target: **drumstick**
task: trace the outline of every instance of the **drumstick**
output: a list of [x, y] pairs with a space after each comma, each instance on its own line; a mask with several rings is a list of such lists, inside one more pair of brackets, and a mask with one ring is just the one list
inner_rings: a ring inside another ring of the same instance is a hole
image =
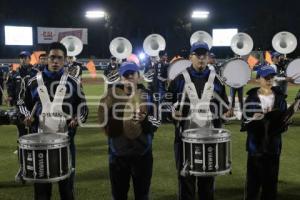
[[[36, 102], [31, 112], [29, 118], [30, 116], [30, 121], [32, 119], [35, 112], [37, 108], [37, 104], [39, 103]], [[29, 126], [30, 126], [30, 125], [29, 124]]]
[[36, 102], [31, 112], [30, 117], [31, 118], [33, 118], [33, 116], [37, 108], [37, 106], [38, 102]]
[[[183, 92], [180, 104], [179, 107], [180, 105], [179, 110], [180, 114], [182, 114], [183, 106], [186, 96], [186, 92], [184, 88]], [[176, 124], [176, 128], [179, 128], [180, 123], [179, 119]]]
[[296, 74], [292, 76], [292, 79], [296, 80], [296, 79], [300, 78], [300, 73], [296, 73]]

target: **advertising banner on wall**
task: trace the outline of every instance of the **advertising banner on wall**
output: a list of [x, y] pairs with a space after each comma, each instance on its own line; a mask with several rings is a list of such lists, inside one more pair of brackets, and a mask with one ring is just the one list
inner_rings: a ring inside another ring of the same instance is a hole
[[79, 38], [83, 43], [84, 44], [88, 44], [88, 32], [86, 28], [60, 28], [42, 27], [38, 27], [37, 29], [38, 39], [38, 43], [41, 44], [48, 44], [50, 43], [59, 41], [66, 36], [75, 36]]

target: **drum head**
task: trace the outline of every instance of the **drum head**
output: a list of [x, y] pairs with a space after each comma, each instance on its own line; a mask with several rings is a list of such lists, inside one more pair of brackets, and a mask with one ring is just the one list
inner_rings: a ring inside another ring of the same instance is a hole
[[69, 139], [68, 135], [59, 134], [53, 133], [37, 133], [33, 134], [30, 134], [23, 136], [19, 139], [19, 143], [22, 144], [55, 144], [59, 143], [68, 142], [69, 140]]
[[205, 128], [199, 128], [195, 129], [188, 129], [183, 132], [182, 135], [184, 138], [193, 139], [206, 139], [211, 138], [209, 139], [219, 138], [221, 137], [228, 138], [230, 137], [230, 133], [228, 130], [224, 129], [217, 129], [211, 128], [213, 129]]
[[229, 86], [234, 88], [238, 88], [243, 86], [247, 84], [247, 83], [251, 78], [251, 70], [248, 64], [244, 61], [240, 59], [234, 59], [236, 60], [232, 60], [226, 63], [225, 64], [222, 69], [222, 78], [223, 76], [226, 80], [225, 83]]
[[286, 71], [287, 77], [292, 77], [296, 78], [294, 82], [296, 84], [300, 84], [300, 58], [294, 60], [289, 63]]
[[174, 62], [174, 63], [169, 66], [168, 71], [168, 78], [169, 80], [173, 80], [182, 72], [187, 68], [191, 66], [191, 61], [182, 59], [183, 60], [178, 60]]

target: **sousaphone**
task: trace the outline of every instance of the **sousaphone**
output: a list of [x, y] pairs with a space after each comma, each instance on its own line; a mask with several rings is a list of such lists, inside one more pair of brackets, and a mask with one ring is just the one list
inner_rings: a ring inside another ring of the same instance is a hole
[[211, 35], [208, 33], [204, 31], [197, 31], [195, 32], [194, 32], [190, 38], [190, 44], [192, 45], [197, 42], [205, 42], [209, 47], [210, 50], [212, 46], [212, 40], [213, 42]]
[[232, 40], [231, 41], [231, 48], [234, 53], [238, 55], [243, 56], [247, 55], [252, 51], [253, 47], [253, 41], [251, 37], [248, 34], [240, 32], [233, 36]]
[[278, 52], [282, 54], [288, 54], [292, 52], [296, 49], [297, 45], [297, 38], [292, 33], [284, 31], [278, 33], [273, 37], [272, 41], [272, 45], [274, 49]]
[[[123, 37], [116, 37], [118, 38], [114, 38], [110, 43], [109, 48], [111, 54], [119, 60], [125, 59], [129, 57], [132, 53], [132, 46], [129, 40]], [[116, 67], [116, 69], [111, 71], [107, 76], [105, 81], [107, 82], [105, 83], [112, 84], [118, 82], [120, 79], [120, 77], [118, 73], [118, 69]]]
[[[151, 57], [158, 57], [159, 53], [159, 51], [165, 50], [166, 46], [166, 42], [162, 35], [156, 34], [152, 34], [148, 36], [147, 36], [144, 41], [143, 44], [143, 48], [145, 53]], [[143, 74], [143, 79], [147, 82], [151, 82], [153, 81], [154, 73], [154, 69], [150, 69], [150, 70]]]
[[143, 44], [143, 48], [146, 54], [152, 57], [157, 57], [159, 55], [159, 51], [164, 50], [165, 50], [166, 46], [166, 42], [162, 35], [156, 34], [152, 34], [148, 36], [147, 36], [144, 41]]
[[[272, 45], [275, 50], [280, 53], [285, 55], [293, 52], [297, 47], [297, 39], [294, 34], [293, 34], [289, 32], [283, 31], [278, 33], [273, 37], [272, 41]], [[299, 68], [300, 63], [300, 59], [298, 58], [295, 59], [288, 63], [286, 70], [286, 73], [287, 77], [290, 77], [294, 79], [294, 83], [296, 84], [300, 84], [300, 66]]]
[[67, 56], [72, 56], [74, 57], [78, 55], [82, 52], [83, 48], [83, 44], [81, 40], [77, 37], [73, 36], [67, 36], [63, 38], [62, 39], [60, 42], [61, 43], [66, 47], [67, 51]]

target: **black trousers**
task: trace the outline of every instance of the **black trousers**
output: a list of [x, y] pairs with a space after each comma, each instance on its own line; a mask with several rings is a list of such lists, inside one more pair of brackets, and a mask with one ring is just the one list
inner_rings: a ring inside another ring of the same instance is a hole
[[143, 156], [116, 156], [110, 155], [109, 167], [112, 192], [113, 200], [127, 200], [127, 196], [130, 186], [130, 180], [132, 177], [133, 186], [134, 190], [135, 200], [149, 200], [149, 194], [151, 182], [153, 163], [153, 159], [152, 152], [151, 150]]
[[230, 93], [232, 100], [231, 107], [234, 108], [235, 106], [235, 98], [237, 92], [238, 94], [238, 98], [240, 105], [240, 109], [242, 112], [243, 108], [243, 87], [239, 87], [241, 88], [230, 88]]
[[276, 200], [277, 196], [277, 186], [279, 169], [280, 155], [270, 155], [254, 156], [248, 155], [247, 170], [247, 175], [245, 197], [246, 200], [255, 200], [259, 199], [259, 193], [261, 189], [261, 195], [260, 200]]
[[[76, 128], [73, 129], [69, 128], [68, 133], [68, 134], [70, 138], [70, 149], [72, 165], [73, 170], [69, 178], [66, 179], [58, 182], [60, 196], [61, 200], [73, 200], [75, 199], [74, 190], [75, 168], [75, 164], [76, 152], [75, 146], [74, 139], [76, 132]], [[52, 189], [52, 183], [37, 183], [35, 184], [34, 185], [34, 200], [49, 200], [51, 199]]]
[[[58, 182], [60, 196], [61, 200], [73, 200], [75, 199], [74, 194], [74, 176], [75, 172], [72, 172], [71, 176], [68, 178], [64, 180]], [[34, 184], [34, 200], [51, 200], [52, 188], [52, 183], [38, 183]]]
[[175, 140], [174, 146], [175, 156], [176, 165], [178, 177], [178, 199], [181, 200], [195, 200], [196, 198], [196, 190], [198, 194], [199, 200], [213, 200], [214, 198], [214, 177], [210, 176], [206, 177], [202, 177], [188, 176], [184, 177], [180, 175], [180, 172], [183, 166], [182, 143], [181, 141]]
[[19, 124], [17, 125], [18, 133], [18, 138], [22, 137], [23, 136], [28, 134], [29, 133], [29, 129], [23, 124]]

